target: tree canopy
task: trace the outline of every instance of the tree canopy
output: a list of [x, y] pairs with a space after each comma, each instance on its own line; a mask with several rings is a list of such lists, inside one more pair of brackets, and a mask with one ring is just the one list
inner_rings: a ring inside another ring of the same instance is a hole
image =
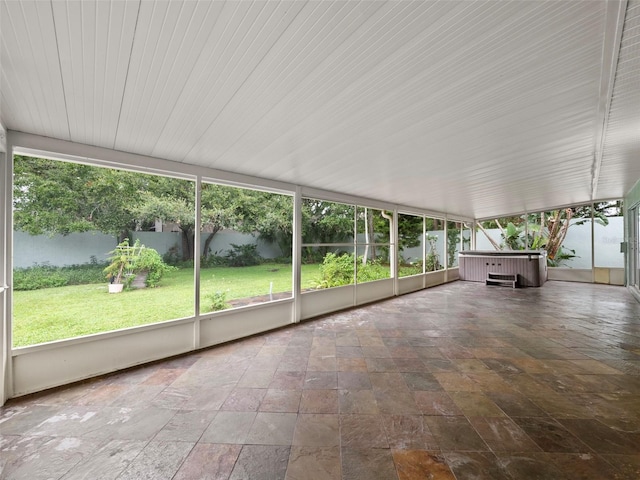
[[97, 230], [109, 234], [118, 235], [135, 227], [135, 221], [130, 211], [136, 204], [136, 192], [141, 188], [139, 176], [130, 172], [92, 167], [85, 165], [21, 156], [16, 156], [14, 164], [14, 226], [33, 235], [45, 234], [50, 235]]
[[[181, 231], [183, 259], [192, 259], [195, 232], [200, 230], [195, 223], [195, 182], [187, 180], [24, 156], [16, 156], [14, 163], [14, 227], [34, 235], [66, 235], [76, 232], [96, 231], [117, 236], [122, 240], [133, 230], [146, 230], [152, 228], [157, 220], [176, 226]], [[292, 205], [290, 197], [242, 188], [206, 183], [202, 186], [201, 205], [201, 228], [208, 234], [204, 241], [204, 255], [209, 255], [209, 246], [215, 234], [224, 229], [232, 229], [245, 233], [257, 233], [274, 239], [281, 247], [285, 256], [291, 255]]]
[[[293, 201], [291, 196], [204, 182], [201, 192], [201, 225], [196, 227], [195, 206], [195, 181], [25, 156], [16, 156], [14, 163], [14, 227], [34, 235], [66, 235], [76, 232], [96, 231], [117, 236], [119, 241], [130, 236], [131, 231], [153, 229], [157, 221], [174, 226], [181, 232], [183, 260], [192, 259], [195, 233], [201, 230], [205, 232], [203, 253], [205, 257], [211, 254], [210, 246], [216, 234], [226, 228], [257, 235], [262, 239], [278, 245], [284, 258], [292, 255], [293, 223]], [[364, 235], [369, 243], [388, 243], [392, 217], [389, 212], [339, 203], [305, 198], [302, 205], [302, 242], [309, 244], [350, 243], [353, 239], [355, 225], [358, 233]], [[401, 249], [419, 245], [422, 232], [421, 217], [399, 216], [399, 226], [403, 234], [399, 240]], [[329, 247], [319, 247], [313, 256], [324, 255]], [[376, 256], [375, 246], [369, 254]]]

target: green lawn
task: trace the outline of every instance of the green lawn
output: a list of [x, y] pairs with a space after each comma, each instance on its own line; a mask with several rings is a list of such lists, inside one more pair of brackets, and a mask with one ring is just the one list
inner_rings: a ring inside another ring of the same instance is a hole
[[[193, 291], [194, 287], [193, 270], [181, 269], [169, 273], [160, 281], [160, 287], [126, 291], [120, 294], [107, 294], [107, 284], [70, 286], [28, 291], [14, 291], [13, 296], [13, 346], [23, 346], [140, 325], [192, 316], [194, 312]], [[238, 299], [269, 294], [270, 285], [273, 281], [273, 293], [291, 292], [291, 265], [264, 264], [253, 267], [214, 267], [201, 270], [201, 312], [211, 311], [209, 295], [222, 291], [228, 300]], [[315, 286], [313, 281], [318, 275], [319, 265], [302, 265], [303, 289]]]

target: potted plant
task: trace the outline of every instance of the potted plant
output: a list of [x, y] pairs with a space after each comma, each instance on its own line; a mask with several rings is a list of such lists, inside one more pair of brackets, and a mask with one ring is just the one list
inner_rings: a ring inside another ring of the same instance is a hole
[[109, 280], [109, 293], [119, 293], [123, 291], [126, 282], [131, 280], [136, 257], [139, 255], [141, 248], [137, 242], [132, 247], [129, 243], [129, 239], [127, 238], [118, 244], [116, 248], [110, 252], [108, 260], [111, 263], [103, 270]]
[[130, 245], [128, 239], [124, 239], [113, 251], [109, 252], [109, 258], [110, 264], [103, 270], [110, 281], [109, 286], [109, 293], [119, 293], [126, 287], [130, 287], [137, 276], [141, 278], [134, 284], [137, 288], [152, 287], [156, 287], [163, 275], [172, 268], [165, 264], [156, 250], [140, 244], [139, 240], [135, 241], [134, 245]]

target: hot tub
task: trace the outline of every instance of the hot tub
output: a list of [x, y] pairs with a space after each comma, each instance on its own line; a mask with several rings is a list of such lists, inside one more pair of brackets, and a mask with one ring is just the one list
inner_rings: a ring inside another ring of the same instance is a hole
[[472, 250], [459, 252], [459, 280], [485, 282], [489, 273], [517, 275], [517, 286], [541, 287], [547, 279], [547, 267], [546, 250], [529, 250], [515, 251], [511, 250], [495, 251], [487, 251]]

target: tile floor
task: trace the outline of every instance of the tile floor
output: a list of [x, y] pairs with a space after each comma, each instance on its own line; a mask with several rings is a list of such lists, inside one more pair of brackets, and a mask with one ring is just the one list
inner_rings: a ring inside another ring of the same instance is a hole
[[458, 282], [325, 317], [230, 344], [9, 402], [2, 410], [0, 425], [1, 479], [249, 479], [254, 480], [391, 479], [634, 479], [640, 479], [640, 306], [624, 288], [548, 281], [544, 287], [515, 290], [465, 282]]

